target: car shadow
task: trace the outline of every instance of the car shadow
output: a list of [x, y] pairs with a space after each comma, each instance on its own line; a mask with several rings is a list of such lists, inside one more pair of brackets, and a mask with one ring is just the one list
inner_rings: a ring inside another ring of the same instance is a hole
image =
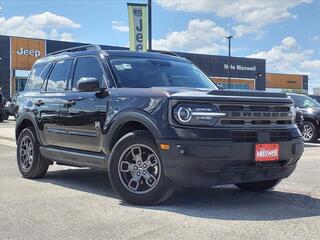
[[[195, 217], [202, 218], [228, 220], [265, 221], [292, 219], [320, 216], [320, 200], [304, 194], [278, 191], [277, 190], [262, 192], [253, 192], [243, 191], [238, 189], [232, 185], [228, 185], [213, 188], [199, 189], [186, 189], [183, 191], [175, 193], [173, 197], [163, 204], [155, 206], [134, 206], [121, 201], [119, 204], [125, 207], [164, 211]], [[70, 169], [58, 171], [49, 171], [45, 178], [38, 180], [39, 181], [61, 186], [81, 191], [113, 198], [119, 198], [112, 189], [105, 172], [88, 169]]]

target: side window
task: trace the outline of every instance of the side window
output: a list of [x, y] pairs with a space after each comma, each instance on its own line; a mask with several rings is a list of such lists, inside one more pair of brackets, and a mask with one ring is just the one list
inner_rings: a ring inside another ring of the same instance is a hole
[[57, 61], [48, 79], [47, 84], [47, 91], [64, 91], [66, 88], [68, 80], [69, 73], [73, 62], [73, 59], [66, 59], [68, 60]]
[[39, 65], [35, 65], [32, 69], [25, 87], [25, 91], [33, 91], [40, 90], [42, 86], [51, 64], [41, 64]]
[[72, 90], [76, 90], [76, 85], [80, 78], [85, 77], [93, 77], [97, 79], [100, 83], [100, 85], [101, 85], [103, 78], [103, 72], [99, 63], [97, 59], [93, 57], [80, 57], [82, 58], [78, 58], [74, 73], [73, 81], [72, 86]]

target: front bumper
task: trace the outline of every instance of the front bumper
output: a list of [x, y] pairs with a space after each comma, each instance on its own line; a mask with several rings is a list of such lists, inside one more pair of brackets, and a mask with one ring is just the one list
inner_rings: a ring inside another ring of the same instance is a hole
[[247, 182], [251, 182], [284, 178], [288, 177], [294, 170], [297, 162], [302, 155], [304, 147], [303, 142], [301, 138], [297, 138], [290, 141], [277, 142], [280, 146], [279, 161], [275, 162], [256, 163], [254, 157], [255, 143], [243, 142], [239, 143], [227, 141], [213, 141], [163, 140], [159, 140], [157, 144], [165, 143], [170, 145], [170, 150], [161, 150], [161, 156], [165, 174], [177, 187], [205, 187], [224, 184], [229, 184]]

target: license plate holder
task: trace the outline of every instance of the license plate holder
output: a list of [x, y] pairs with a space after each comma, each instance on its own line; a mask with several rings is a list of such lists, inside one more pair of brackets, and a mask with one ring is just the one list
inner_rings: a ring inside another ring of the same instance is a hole
[[266, 143], [262, 144], [256, 144], [255, 147], [255, 161], [258, 162], [263, 162], [278, 161], [279, 159], [279, 144], [275, 143]]

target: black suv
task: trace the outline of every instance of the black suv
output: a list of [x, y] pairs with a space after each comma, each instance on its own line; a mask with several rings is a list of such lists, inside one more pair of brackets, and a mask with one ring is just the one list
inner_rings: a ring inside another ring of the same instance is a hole
[[186, 187], [207, 187], [223, 184], [235, 184], [240, 188], [248, 190], [264, 190], [274, 187], [281, 179], [289, 176], [294, 170], [304, 148], [301, 134], [294, 122], [295, 112], [291, 99], [284, 94], [276, 93], [219, 90], [211, 80], [188, 60], [174, 56], [151, 52], [147, 53], [124, 51], [104, 51], [97, 47], [88, 46], [58, 52], [36, 61], [21, 98], [16, 124], [17, 160], [20, 171], [25, 178], [39, 178], [45, 175], [50, 164], [56, 163], [66, 165], [99, 169], [107, 171], [112, 187], [126, 201], [133, 204], [155, 204], [165, 201], [178, 189]]
[[304, 119], [303, 124], [302, 130], [303, 138], [305, 142], [317, 142], [317, 141], [320, 136], [320, 103], [319, 103], [314, 99], [310, 97], [305, 95], [294, 94], [290, 93], [292, 94], [287, 94], [293, 99], [295, 107], [300, 111]]

